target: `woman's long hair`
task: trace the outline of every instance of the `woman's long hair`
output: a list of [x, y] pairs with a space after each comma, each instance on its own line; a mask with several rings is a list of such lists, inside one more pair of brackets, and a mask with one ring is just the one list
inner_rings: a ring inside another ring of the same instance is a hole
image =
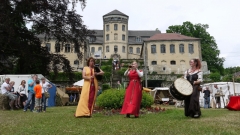
[[191, 59], [195, 62], [193, 63], [196, 63], [196, 69], [201, 69], [201, 63], [199, 59]]
[[91, 61], [92, 59], [95, 65], [95, 59], [93, 57], [89, 57], [91, 58], [88, 58], [87, 62], [87, 66], [89, 66], [90, 59]]

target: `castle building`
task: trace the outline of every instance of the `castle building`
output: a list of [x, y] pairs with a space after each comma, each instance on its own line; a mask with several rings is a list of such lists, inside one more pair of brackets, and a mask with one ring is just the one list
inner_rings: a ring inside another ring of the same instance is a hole
[[[95, 34], [89, 36], [87, 41], [88, 47], [87, 51], [84, 52], [84, 57], [88, 57], [91, 56], [100, 59], [145, 59], [145, 62], [148, 67], [150, 72], [154, 71], [162, 74], [179, 73], [183, 73], [189, 66], [189, 60], [193, 58], [197, 58], [202, 59], [200, 39], [186, 36], [180, 34], [172, 33], [161, 33], [158, 29], [154, 30], [129, 30], [128, 24], [129, 16], [117, 10], [114, 10], [104, 15], [103, 16], [103, 30], [94, 30]], [[49, 47], [49, 51], [56, 53], [65, 54], [73, 68], [76, 70], [83, 67], [85, 58], [83, 60], [79, 60], [76, 53], [75, 53], [73, 45], [69, 44], [66, 44], [61, 48], [56, 45], [55, 44], [54, 40], [42, 44]], [[204, 67], [207, 69], [206, 62]]]

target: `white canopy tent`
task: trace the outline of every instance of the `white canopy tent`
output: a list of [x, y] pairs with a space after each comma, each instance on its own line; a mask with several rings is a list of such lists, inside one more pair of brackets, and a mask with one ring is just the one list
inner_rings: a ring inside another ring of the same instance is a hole
[[78, 81], [73, 84], [75, 86], [83, 86], [84, 80], [83, 78], [82, 80]]
[[[217, 92], [217, 89], [214, 88], [215, 83], [217, 85], [219, 90], [222, 89], [222, 92], [224, 96], [220, 98], [221, 104], [221, 108], [224, 108], [224, 102], [226, 107], [227, 104], [225, 103], [227, 103], [229, 99], [229, 95], [235, 95], [233, 94], [240, 95], [240, 83], [226, 82], [214, 82], [212, 83], [207, 83], [202, 85], [204, 91], [205, 88], [206, 90], [206, 86], [207, 88], [208, 86], [211, 93], [210, 97], [211, 96], [210, 100], [212, 100], [212, 97], [215, 97], [215, 93]], [[204, 102], [204, 97], [203, 99], [204, 93], [200, 93], [200, 104], [203, 108]], [[214, 100], [216, 99], [214, 98], [213, 98]], [[235, 92], [234, 90], [235, 88]]]

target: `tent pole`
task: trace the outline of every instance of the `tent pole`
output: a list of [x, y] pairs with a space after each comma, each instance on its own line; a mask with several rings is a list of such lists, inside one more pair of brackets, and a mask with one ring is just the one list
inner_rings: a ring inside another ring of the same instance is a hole
[[234, 76], [233, 77], [233, 86], [234, 92], [234, 96], [236, 96], [235, 89]]

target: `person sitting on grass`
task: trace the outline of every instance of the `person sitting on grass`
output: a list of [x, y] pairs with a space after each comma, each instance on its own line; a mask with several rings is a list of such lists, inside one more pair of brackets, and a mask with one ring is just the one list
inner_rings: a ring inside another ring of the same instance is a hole
[[40, 112], [41, 106], [42, 91], [42, 88], [40, 84], [39, 85], [40, 81], [38, 80], [36, 80], [36, 85], [34, 86], [35, 96], [35, 109], [36, 111], [34, 112]]

